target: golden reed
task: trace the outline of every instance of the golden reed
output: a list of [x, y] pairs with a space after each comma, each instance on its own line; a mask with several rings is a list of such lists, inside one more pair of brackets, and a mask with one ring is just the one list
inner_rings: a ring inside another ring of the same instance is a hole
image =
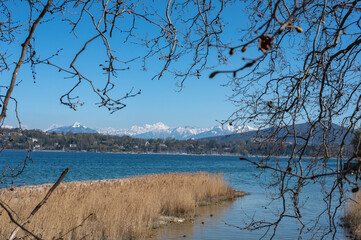
[[[160, 216], [173, 216], [192, 217], [197, 206], [213, 199], [233, 199], [237, 193], [228, 185], [224, 183], [222, 174], [212, 174], [200, 172], [198, 173], [172, 173], [142, 176], [124, 179], [63, 183], [57, 188], [46, 203], [36, 214], [26, 228], [44, 239], [80, 239], [84, 237], [88, 239], [141, 239], [148, 238], [152, 228], [156, 226]], [[51, 185], [42, 185], [38, 186], [26, 186], [13, 189], [0, 189], [0, 199], [4, 202], [16, 213], [16, 220], [22, 222], [50, 189]], [[7, 239], [16, 225], [10, 221], [9, 217], [4, 210], [0, 208], [0, 239]], [[26, 236], [25, 232], [19, 231], [17, 237]]]
[[351, 233], [352, 239], [361, 239], [361, 193], [359, 192], [357, 193], [356, 193], [353, 199], [354, 200], [349, 201], [348, 206], [345, 212], [345, 216], [342, 219], [344, 227]]

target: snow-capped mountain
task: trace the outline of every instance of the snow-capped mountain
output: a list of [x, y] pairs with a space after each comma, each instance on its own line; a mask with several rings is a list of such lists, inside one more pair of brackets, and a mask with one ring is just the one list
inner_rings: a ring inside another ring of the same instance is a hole
[[256, 130], [256, 128], [253, 128], [249, 126], [241, 127], [236, 128], [236, 129], [232, 126], [228, 126], [216, 126], [212, 128], [207, 131], [202, 132], [192, 137], [195, 139], [198, 139], [210, 137], [220, 136], [246, 132]]
[[97, 129], [98, 132], [103, 134], [110, 135], [118, 135], [120, 136], [125, 135], [132, 136], [136, 136], [150, 132], [158, 132], [158, 133], [166, 131], [170, 128], [164, 124], [160, 122], [159, 122], [155, 124], [146, 124], [142, 126], [138, 126], [134, 125], [129, 129], [115, 129], [111, 127], [101, 128]]
[[43, 130], [43, 132], [50, 132], [54, 129], [61, 127], [64, 127], [62, 125], [56, 124], [52, 124], [51, 126], [46, 129]]
[[97, 129], [98, 133], [113, 135], [120, 135], [118, 136], [126, 135], [138, 138], [148, 139], [153, 138], [171, 138], [179, 140], [184, 140], [193, 138], [196, 139], [207, 137], [219, 136], [248, 131], [254, 130], [254, 128], [247, 126], [243, 128], [238, 128], [237, 130], [232, 126], [224, 126], [223, 128], [220, 126], [216, 126], [212, 128], [206, 128], [188, 127], [190, 126], [182, 127], [170, 127], [161, 122], [153, 124], [146, 124], [142, 126], [133, 126], [129, 129], [123, 129], [105, 128]]
[[208, 129], [192, 127], [170, 127], [160, 122], [152, 125], [144, 125], [144, 127], [140, 127], [134, 126], [130, 129], [132, 130], [136, 130], [134, 136], [133, 134], [134, 137], [146, 139], [151, 138], [173, 138], [179, 140], [183, 140], [191, 138], [200, 133], [208, 130]]
[[76, 122], [71, 126], [67, 126], [53, 125], [48, 128], [49, 129], [44, 130], [44, 132], [52, 132], [61, 133], [61, 132], [65, 134], [69, 132], [76, 133], [98, 133], [96, 130], [88, 128], [89, 127], [84, 126], [77, 122]]
[[99, 133], [107, 135], [114, 135], [123, 136], [125, 135], [143, 139], [160, 138], [166, 139], [167, 138], [171, 138], [179, 140], [196, 139], [226, 135], [254, 130], [255, 129], [248, 126], [241, 128], [236, 129], [232, 126], [217, 126], [210, 128], [184, 127], [170, 127], [161, 122], [153, 124], [146, 124], [142, 126], [138, 126], [134, 125], [129, 129], [116, 129], [109, 127], [105, 128], [101, 128], [96, 130], [86, 127], [77, 122], [76, 122], [71, 126], [67, 126], [53, 125], [43, 131], [46, 132], [55, 132], [59, 133], [61, 132], [65, 134], [69, 132], [76, 133]]
[[13, 129], [16, 127], [9, 125], [2, 125], [1, 128], [8, 129]]

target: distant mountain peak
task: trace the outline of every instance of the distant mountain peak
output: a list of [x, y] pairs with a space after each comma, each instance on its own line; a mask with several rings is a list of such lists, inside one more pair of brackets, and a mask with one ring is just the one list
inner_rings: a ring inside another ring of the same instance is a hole
[[65, 134], [69, 132], [76, 133], [98, 133], [98, 131], [94, 130], [82, 125], [78, 122], [75, 122], [73, 125], [69, 126], [52, 125], [47, 129], [43, 131], [46, 132], [50, 132], [63, 133]]
[[74, 128], [85, 127], [86, 128], [88, 127], [82, 126], [79, 122], [75, 121], [77, 122], [73, 122], [75, 123], [71, 126]]
[[148, 129], [169, 129], [170, 127], [165, 124], [161, 122], [156, 122], [158, 123], [150, 124], [145, 124], [142, 126], [136, 126], [136, 127]]

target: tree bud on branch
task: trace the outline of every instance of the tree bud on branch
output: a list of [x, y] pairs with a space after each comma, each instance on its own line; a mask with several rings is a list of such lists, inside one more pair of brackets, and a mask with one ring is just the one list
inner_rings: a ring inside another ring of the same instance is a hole
[[232, 47], [229, 52], [230, 55], [233, 55], [235, 51], [234, 47], [233, 49]]
[[213, 78], [213, 77], [220, 72], [217, 71], [212, 72], [209, 76], [209, 78]]

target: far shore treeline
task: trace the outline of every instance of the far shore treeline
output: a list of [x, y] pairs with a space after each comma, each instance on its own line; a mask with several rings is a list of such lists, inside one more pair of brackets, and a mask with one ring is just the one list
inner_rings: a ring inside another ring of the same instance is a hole
[[[1, 129], [0, 141], [3, 149], [14, 150], [51, 151], [76, 151], [99, 152], [139, 153], [197, 154], [220, 154], [241, 155], [245, 156], [250, 155], [269, 155], [271, 150], [273, 155], [282, 156], [290, 155], [294, 146], [292, 142], [281, 143], [277, 143], [275, 152], [275, 143], [270, 141], [261, 143], [254, 140], [247, 141], [245, 140], [240, 140], [229, 142], [220, 142], [213, 140], [197, 140], [153, 139], [143, 139], [133, 138], [129, 136], [121, 136], [107, 135], [92, 133], [81, 133], [75, 134], [71, 132], [66, 134], [53, 132], [47, 133], [40, 130], [24, 130], [24, 135], [21, 134], [20, 129]], [[305, 155], [312, 156], [318, 149], [318, 145], [312, 145], [306, 149]], [[353, 152], [352, 145], [345, 147], [344, 156], [350, 156]]]

